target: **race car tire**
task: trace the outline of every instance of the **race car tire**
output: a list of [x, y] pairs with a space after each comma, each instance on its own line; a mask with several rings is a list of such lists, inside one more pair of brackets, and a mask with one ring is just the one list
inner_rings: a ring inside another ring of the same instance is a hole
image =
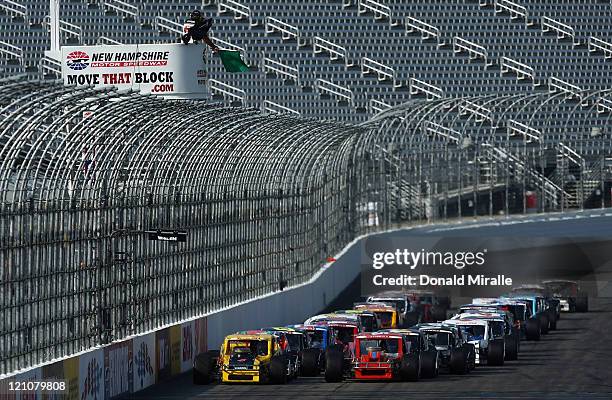
[[451, 350], [451, 353], [449, 362], [450, 372], [453, 374], [459, 374], [461, 375], [469, 373], [470, 367], [469, 369], [468, 360], [469, 354], [462, 348], [456, 348]]
[[549, 318], [550, 320], [549, 330], [556, 330], [557, 328], [557, 317], [556, 312], [557, 311], [551, 310]]
[[476, 367], [476, 350], [474, 345], [470, 343], [466, 343], [463, 347], [464, 351], [466, 354], [469, 370], [474, 370]]
[[518, 358], [518, 340], [519, 340], [518, 336], [514, 335], [510, 335], [505, 337], [505, 360], [517, 360]]
[[575, 308], [576, 312], [588, 312], [588, 297], [584, 296], [580, 297], [576, 297], [576, 303]]
[[287, 372], [288, 366], [288, 362], [287, 358], [283, 355], [277, 355], [273, 356], [270, 362], [270, 372], [269, 374], [270, 378], [270, 382], [276, 384], [285, 384], [288, 379]]
[[541, 337], [540, 320], [536, 318], [532, 318], [528, 320], [527, 320], [525, 324], [525, 329], [526, 339], [528, 340], [539, 341]]
[[438, 355], [437, 351], [429, 351], [431, 352], [426, 352], [422, 354], [422, 376], [426, 378], [435, 378], [438, 374]]
[[493, 340], [489, 342], [488, 348], [487, 365], [496, 366], [500, 366], [504, 365], [504, 340], [498, 340]]
[[302, 356], [302, 369], [301, 367], [302, 376], [318, 376], [320, 373], [320, 367], [319, 363], [320, 351], [319, 349], [304, 349]]
[[333, 348], [327, 350], [325, 355], [326, 359], [325, 378], [325, 382], [341, 382], [343, 378], [343, 374], [344, 356], [343, 352]]
[[214, 356], [218, 357], [218, 352], [214, 352], [209, 352], [201, 353], [196, 356], [194, 360], [193, 377], [193, 383], [197, 385], [205, 385], [210, 383], [214, 365]]
[[541, 324], [540, 327], [542, 335], [543, 334], [548, 334], [549, 332], [550, 320], [547, 314], [543, 313], [538, 316], [540, 320]]
[[521, 330], [517, 327], [516, 326], [512, 328], [513, 334], [513, 335], [516, 339], [516, 347], [517, 355], [519, 351], [520, 353], [521, 334]]
[[406, 381], [419, 381], [421, 374], [421, 368], [418, 356], [413, 354], [405, 354], [402, 358], [400, 368], [400, 376], [401, 380]]

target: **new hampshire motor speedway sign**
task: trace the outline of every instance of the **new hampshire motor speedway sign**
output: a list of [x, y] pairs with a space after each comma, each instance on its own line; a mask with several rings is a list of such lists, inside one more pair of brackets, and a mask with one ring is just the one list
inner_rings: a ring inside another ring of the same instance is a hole
[[131, 89], [146, 94], [150, 93], [173, 98], [200, 98], [206, 95], [206, 75], [203, 58], [204, 45], [191, 44], [187, 46], [182, 44], [142, 44], [138, 45], [111, 45], [62, 47], [62, 77], [65, 85], [81, 87], [85, 86], [106, 87], [112, 86], [121, 89]]

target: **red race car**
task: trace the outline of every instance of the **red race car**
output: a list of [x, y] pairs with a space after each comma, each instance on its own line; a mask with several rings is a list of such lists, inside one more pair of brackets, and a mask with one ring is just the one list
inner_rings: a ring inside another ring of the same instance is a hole
[[418, 380], [421, 376], [428, 377], [435, 377], [438, 372], [438, 358], [436, 350], [427, 348], [427, 343], [420, 332], [407, 330], [397, 330], [397, 332], [387, 332], [365, 333], [360, 334], [355, 337], [355, 358], [353, 364], [353, 370], [354, 378], [360, 380], [390, 380], [394, 379], [407, 380]]

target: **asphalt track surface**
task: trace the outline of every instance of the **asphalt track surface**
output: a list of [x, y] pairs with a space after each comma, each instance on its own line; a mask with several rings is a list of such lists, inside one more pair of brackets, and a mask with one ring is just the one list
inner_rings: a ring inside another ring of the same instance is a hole
[[503, 399], [612, 399], [612, 299], [590, 299], [590, 313], [563, 314], [556, 330], [547, 335], [539, 342], [522, 341], [518, 361], [507, 362], [501, 367], [480, 366], [469, 375], [463, 376], [441, 374], [438, 378], [416, 382], [365, 382], [347, 381], [340, 383], [326, 383], [322, 377], [300, 378], [285, 385], [222, 385], [194, 386], [191, 381], [191, 374], [184, 374], [131, 396], [136, 399], [345, 399], [357, 400], [391, 398], [398, 399], [468, 399], [472, 398]]

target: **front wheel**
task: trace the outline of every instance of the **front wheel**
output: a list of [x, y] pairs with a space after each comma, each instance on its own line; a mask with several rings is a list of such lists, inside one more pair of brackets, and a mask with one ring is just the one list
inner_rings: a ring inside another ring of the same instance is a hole
[[469, 373], [469, 368], [468, 361], [469, 353], [462, 348], [458, 349], [452, 349], [449, 362], [450, 371], [454, 374], [461, 374], [461, 375]]
[[423, 373], [424, 377], [429, 378], [435, 378], [438, 374], [438, 355], [437, 351], [433, 351], [429, 352], [422, 353]]
[[518, 336], [514, 335], [510, 335], [505, 338], [505, 359], [508, 360], [517, 360], [518, 358], [518, 340], [519, 340]]
[[487, 365], [496, 366], [500, 366], [504, 365], [504, 346], [505, 348], [504, 340], [494, 340], [489, 342], [487, 361]]
[[287, 382], [288, 374], [288, 362], [285, 356], [281, 355], [278, 355], [271, 358], [269, 375], [271, 383], [280, 384], [284, 384]]
[[197, 355], [194, 360], [193, 375], [193, 383], [197, 385], [205, 385], [210, 383], [212, 379], [213, 371], [215, 363], [215, 354], [218, 358], [218, 352], [209, 351], [209, 352], [202, 353]]
[[541, 337], [541, 335], [540, 320], [536, 318], [532, 318], [528, 320], [527, 320], [525, 324], [525, 332], [527, 340], [539, 341]]
[[402, 358], [401, 362], [400, 371], [400, 378], [404, 381], [419, 381], [420, 377], [421, 368], [418, 356], [414, 354], [405, 354]]
[[302, 376], [318, 376], [320, 373], [320, 367], [319, 363], [320, 351], [319, 349], [305, 349], [302, 355]]
[[343, 352], [336, 349], [329, 349], [326, 353], [325, 358], [326, 356], [325, 381], [328, 382], [338, 382], [342, 381], [343, 377], [343, 372], [344, 356]]
[[539, 317], [541, 324], [540, 328], [542, 334], [548, 334], [549, 332], [550, 321], [548, 315], [544, 313], [542, 314], [540, 314]]

